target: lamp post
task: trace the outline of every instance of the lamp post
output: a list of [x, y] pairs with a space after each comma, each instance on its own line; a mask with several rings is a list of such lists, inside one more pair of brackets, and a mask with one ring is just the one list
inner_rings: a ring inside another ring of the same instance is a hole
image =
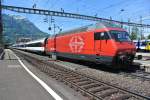
[[126, 11], [123, 9], [121, 9], [119, 14], [121, 15], [121, 24], [121, 28], [123, 28], [123, 23], [122, 25], [123, 19], [121, 13], [122, 15], [122, 12]]
[[[150, 16], [143, 17], [141, 16], [136, 20], [141, 24], [146, 20], [150, 20]], [[144, 32], [144, 28], [142, 26], [140, 29], [140, 33], [137, 35], [139, 35], [139, 39], [142, 39], [144, 35], [143, 30]], [[140, 19], [139, 20], [139, 18], [140, 18]]]
[[0, 0], [0, 47], [3, 47], [3, 31], [2, 18], [2, 4], [1, 6], [2, 1]]
[[[130, 32], [131, 29], [129, 25], [128, 28], [129, 35], [131, 35], [131, 30]], [[129, 24], [131, 20], [129, 19], [131, 18], [128, 18], [128, 22]]]
[[[142, 41], [142, 36], [143, 34], [142, 33], [143, 31], [141, 26], [140, 33], [140, 38]], [[140, 24], [142, 24], [142, 16], [140, 16]]]

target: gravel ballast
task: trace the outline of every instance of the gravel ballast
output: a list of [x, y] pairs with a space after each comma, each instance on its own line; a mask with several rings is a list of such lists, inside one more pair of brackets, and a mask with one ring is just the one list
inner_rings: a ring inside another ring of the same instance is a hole
[[134, 79], [131, 77], [126, 77], [123, 75], [116, 74], [114, 73], [106, 72], [94, 69], [88, 68], [83, 68], [85, 69], [76, 70], [78, 71], [85, 74], [97, 79], [101, 80], [107, 83], [112, 83], [110, 84], [115, 85], [122, 88], [127, 89], [132, 91], [146, 96], [150, 96], [150, 81], [143, 81], [139, 79]]

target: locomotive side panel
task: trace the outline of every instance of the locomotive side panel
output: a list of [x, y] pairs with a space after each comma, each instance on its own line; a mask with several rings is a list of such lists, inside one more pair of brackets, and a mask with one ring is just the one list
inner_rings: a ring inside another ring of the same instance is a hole
[[70, 52], [69, 45], [68, 47], [69, 39], [69, 35], [64, 35], [66, 36], [60, 36], [56, 37], [56, 51], [60, 53], [66, 53]]
[[80, 33], [72, 34], [64, 36], [58, 36], [56, 40], [56, 51], [60, 53], [64, 53], [77, 54], [85, 54], [89, 55], [94, 54], [94, 42], [93, 33], [91, 32], [83, 32], [85, 33]]
[[100, 40], [100, 55], [102, 56], [106, 56], [111, 57], [115, 56], [116, 52], [116, 48], [117, 50], [114, 40], [110, 39], [108, 40]]

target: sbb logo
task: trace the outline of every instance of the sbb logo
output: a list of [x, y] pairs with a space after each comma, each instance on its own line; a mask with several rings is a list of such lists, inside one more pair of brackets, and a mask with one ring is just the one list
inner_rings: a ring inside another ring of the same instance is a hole
[[77, 53], [81, 52], [84, 46], [84, 41], [82, 37], [80, 36], [75, 36], [71, 38], [69, 44], [69, 46], [71, 50], [73, 53]]

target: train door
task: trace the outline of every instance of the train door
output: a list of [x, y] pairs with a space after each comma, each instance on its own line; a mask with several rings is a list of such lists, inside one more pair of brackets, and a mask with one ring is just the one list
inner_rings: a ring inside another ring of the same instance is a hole
[[54, 44], [53, 47], [54, 45], [54, 50], [52, 54], [53, 55], [51, 55], [53, 60], [57, 60], [57, 34], [55, 34], [54, 38], [53, 42], [54, 40]]
[[100, 46], [101, 48], [100, 44], [101, 46], [100, 39], [100, 34], [102, 33], [98, 32], [95, 32], [94, 35], [94, 47], [96, 55], [100, 55], [100, 48], [101, 50]]
[[47, 50], [48, 52], [48, 38], [45, 38], [44, 43], [43, 47], [44, 45], [44, 52], [45, 54]]
[[94, 38], [95, 46], [95, 50], [96, 54], [97, 54], [101, 55], [102, 53], [102, 55], [106, 53], [107, 50], [108, 52], [107, 48], [109, 45], [108, 41], [109, 37], [108, 33], [106, 32], [97, 32], [95, 33], [94, 34]]
[[108, 39], [109, 39], [109, 36], [107, 32], [101, 32], [100, 37], [100, 54], [103, 56], [105, 56], [109, 54], [107, 53], [111, 51], [107, 49], [111, 49], [109, 48], [110, 44], [108, 43], [110, 43]]

